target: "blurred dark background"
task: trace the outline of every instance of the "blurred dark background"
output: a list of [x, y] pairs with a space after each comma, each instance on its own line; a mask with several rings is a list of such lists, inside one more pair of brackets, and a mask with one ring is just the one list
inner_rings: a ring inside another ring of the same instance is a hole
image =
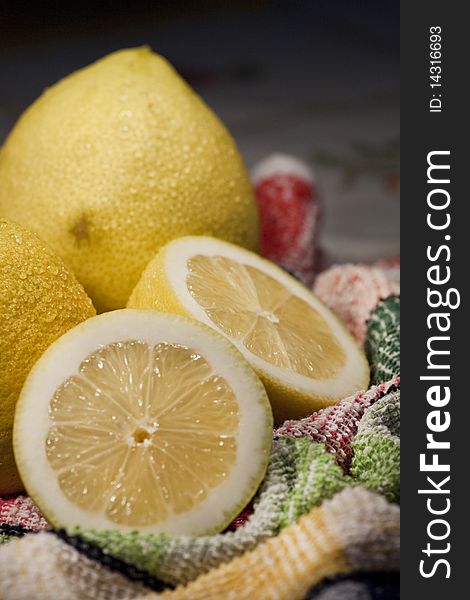
[[0, 2], [0, 144], [22, 111], [48, 86], [67, 74], [119, 48], [147, 44], [170, 60], [183, 77], [202, 95], [228, 127], [237, 142], [249, 168], [272, 151], [293, 154], [313, 164], [325, 205], [324, 244], [332, 258], [368, 261], [399, 252], [399, 1], [315, 0], [306, 1], [286, 0], [192, 1], [76, 2], [29, 1]]

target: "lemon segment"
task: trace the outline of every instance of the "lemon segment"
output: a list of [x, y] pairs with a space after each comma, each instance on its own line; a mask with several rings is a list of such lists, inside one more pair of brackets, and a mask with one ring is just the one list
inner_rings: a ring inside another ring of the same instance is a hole
[[[236, 459], [236, 433], [238, 426], [238, 407], [234, 393], [223, 378], [214, 374], [206, 360], [187, 347], [161, 343], [152, 347], [142, 342], [132, 341], [108, 345], [86, 358], [79, 368], [79, 375], [70, 377], [58, 389], [50, 405], [51, 426], [46, 439], [46, 455], [58, 477], [60, 487], [71, 501], [86, 509], [92, 492], [94, 509], [104, 511], [112, 521], [119, 524], [140, 526], [164, 521], [173, 511], [177, 514], [186, 512], [201, 503], [210, 491], [224, 480]], [[177, 471], [182, 479], [176, 491], [171, 479]], [[74, 402], [77, 397], [82, 400], [79, 405]], [[204, 413], [204, 424], [200, 418], [200, 413]], [[131, 498], [132, 506], [128, 505], [127, 498]]]
[[200, 324], [173, 316], [146, 311], [121, 310], [94, 318], [61, 338], [44, 354], [29, 376], [18, 404], [14, 428], [15, 457], [27, 489], [52, 523], [64, 526], [110, 527], [158, 532], [197, 534], [222, 530], [254, 494], [266, 469], [272, 430], [272, 416], [265, 390], [241, 355], [223, 338]]
[[221, 256], [204, 256], [200, 255], [188, 260], [187, 286], [192, 296], [204, 310], [214, 324], [231, 338], [241, 342], [247, 350], [267, 362], [285, 369], [290, 369], [301, 375], [318, 379], [326, 379], [334, 376], [345, 362], [344, 351], [321, 316], [304, 301], [291, 293], [288, 288], [258, 269]]
[[276, 422], [304, 416], [367, 386], [369, 379], [369, 368], [364, 353], [332, 312], [306, 288], [274, 264], [240, 247], [207, 236], [188, 236], [171, 242], [164, 247], [147, 267], [129, 300], [128, 306], [136, 308], [152, 308], [190, 316], [215, 329], [230, 339], [245, 356], [255, 369], [265, 385], [271, 401]]

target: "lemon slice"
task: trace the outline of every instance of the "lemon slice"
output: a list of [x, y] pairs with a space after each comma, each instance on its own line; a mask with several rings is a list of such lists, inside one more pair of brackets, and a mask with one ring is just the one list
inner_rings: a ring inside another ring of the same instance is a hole
[[202, 534], [222, 530], [253, 496], [266, 470], [272, 435], [272, 412], [263, 386], [243, 357], [226, 339], [194, 321], [171, 315], [124, 309], [89, 319], [57, 340], [38, 361], [27, 379], [17, 406], [14, 428], [14, 450], [19, 471], [28, 492], [54, 525], [120, 529], [177, 534]]
[[299, 418], [367, 386], [369, 379], [369, 369], [366, 357], [353, 338], [332, 312], [305, 287], [277, 266], [254, 253], [220, 240], [203, 236], [189, 236], [174, 240], [163, 247], [147, 267], [129, 300], [128, 306], [136, 308], [152, 308], [190, 316], [224, 334], [245, 356], [257, 372], [266, 386], [277, 422], [290, 418]]

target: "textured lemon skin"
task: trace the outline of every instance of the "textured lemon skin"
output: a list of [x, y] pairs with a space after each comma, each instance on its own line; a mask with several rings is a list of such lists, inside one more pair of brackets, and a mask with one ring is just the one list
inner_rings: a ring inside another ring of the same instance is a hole
[[15, 465], [12, 444], [12, 434], [15, 406], [24, 382], [32, 366], [49, 345], [69, 329], [96, 313], [92, 303], [83, 288], [61, 260], [35, 235], [16, 224], [0, 220], [0, 355], [1, 359], [0, 380], [0, 495], [21, 491], [23, 487]]
[[[187, 316], [191, 316], [178, 298], [166, 275], [168, 264], [166, 257], [167, 248], [161, 248], [152, 261], [148, 264], [128, 301], [128, 308], [150, 309]], [[309, 415], [313, 412], [336, 403], [340, 398], [335, 398], [308, 393], [285, 384], [282, 380], [272, 376], [273, 375], [252, 365], [251, 365], [265, 386], [272, 407], [275, 425], [281, 424], [288, 419], [298, 419]], [[359, 389], [367, 389], [370, 377], [370, 369], [365, 355], [361, 349], [362, 367], [360, 379], [363, 383]], [[351, 337], [343, 325], [345, 335]]]
[[43, 93], [20, 118], [0, 152], [0, 216], [19, 222], [40, 235], [65, 260], [91, 297], [99, 312], [123, 307], [144, 268], [161, 245], [176, 237], [189, 234], [208, 234], [255, 250], [258, 243], [258, 214], [248, 175], [233, 140], [215, 115], [179, 76], [166, 60], [145, 48], [121, 50], [67, 77]]

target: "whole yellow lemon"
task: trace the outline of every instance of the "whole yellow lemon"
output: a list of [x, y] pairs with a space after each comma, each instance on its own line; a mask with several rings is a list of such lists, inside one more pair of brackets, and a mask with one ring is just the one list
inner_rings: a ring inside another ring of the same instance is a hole
[[216, 116], [181, 78], [166, 60], [145, 47], [118, 51], [64, 79], [46, 91], [19, 119], [0, 153], [0, 216], [17, 221], [39, 234], [68, 264], [91, 297], [99, 312], [124, 307], [145, 266], [160, 247], [173, 238], [189, 234], [208, 234], [255, 250], [258, 242], [258, 214], [248, 175], [233, 140]]
[[69, 329], [95, 314], [92, 303], [83, 288], [61, 260], [35, 235], [18, 225], [1, 219], [0, 224], [0, 354], [1, 358], [0, 381], [0, 495], [19, 491], [23, 488], [15, 464], [12, 445], [12, 431], [16, 402], [26, 377], [32, 366], [49, 345]]

